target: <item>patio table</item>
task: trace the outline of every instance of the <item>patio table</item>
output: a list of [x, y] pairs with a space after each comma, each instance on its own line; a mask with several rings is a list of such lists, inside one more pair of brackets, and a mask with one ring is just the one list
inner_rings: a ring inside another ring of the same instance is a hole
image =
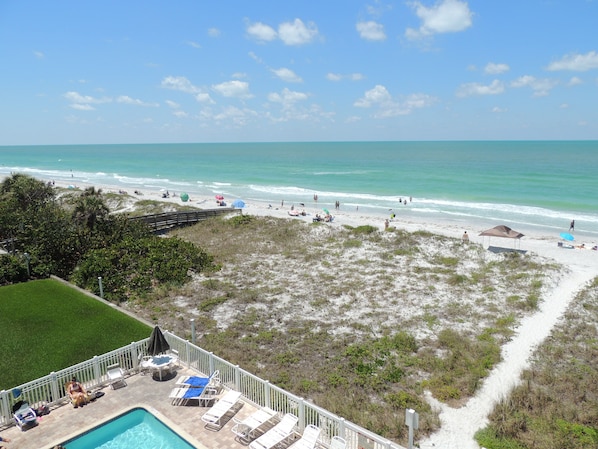
[[152, 373], [152, 377], [155, 378], [156, 372], [159, 376], [159, 380], [162, 381], [163, 371], [168, 371], [171, 369], [171, 365], [175, 362], [175, 356], [167, 354], [162, 354], [160, 355], [154, 356], [150, 359], [148, 364], [149, 368]]

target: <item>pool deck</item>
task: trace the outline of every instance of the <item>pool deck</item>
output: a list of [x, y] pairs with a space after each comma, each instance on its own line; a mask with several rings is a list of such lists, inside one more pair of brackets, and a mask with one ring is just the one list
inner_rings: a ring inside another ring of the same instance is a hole
[[[234, 423], [231, 418], [218, 432], [206, 429], [200, 418], [208, 408], [197, 406], [174, 406], [169, 399], [169, 392], [176, 387], [175, 382], [180, 375], [196, 375], [196, 373], [181, 368], [175, 376], [163, 381], [154, 380], [151, 375], [134, 374], [126, 378], [127, 386], [113, 390], [108, 385], [100, 390], [106, 394], [85, 406], [76, 409], [66, 401], [61, 405], [52, 409], [50, 413], [39, 419], [39, 425], [23, 432], [15, 426], [0, 430], [1, 436], [12, 441], [6, 444], [7, 449], [27, 448], [49, 449], [96, 425], [129, 409], [138, 406], [146, 408], [185, 438], [198, 449], [242, 449], [246, 446], [236, 440], [231, 430]], [[255, 407], [246, 401], [234, 417], [242, 419], [255, 411]]]

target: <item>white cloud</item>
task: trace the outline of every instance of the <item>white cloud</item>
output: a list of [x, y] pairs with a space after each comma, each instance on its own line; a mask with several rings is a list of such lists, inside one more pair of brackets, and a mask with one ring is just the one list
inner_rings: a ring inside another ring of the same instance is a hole
[[366, 40], [373, 41], [382, 41], [386, 39], [386, 35], [384, 31], [384, 27], [383, 25], [373, 21], [369, 21], [365, 22], [359, 22], [356, 24], [356, 28], [361, 38]]
[[168, 76], [162, 80], [161, 85], [164, 88], [180, 91], [187, 93], [192, 93], [192, 94], [201, 92], [201, 89], [195, 86], [185, 77], [180, 77]]
[[302, 79], [291, 70], [287, 68], [281, 68], [279, 69], [271, 69], [271, 70], [277, 77], [286, 82], [297, 83], [299, 83], [303, 81]]
[[199, 49], [201, 48], [201, 45], [199, 43], [192, 41], [187, 41], [186, 44], [194, 48]]
[[138, 99], [134, 99], [128, 96], [123, 95], [118, 97], [117, 96], [116, 102], [119, 103], [133, 105], [147, 107], [159, 107], [159, 105], [155, 103], [150, 103], [142, 102], [144, 101]]
[[260, 22], [256, 22], [247, 26], [246, 30], [250, 37], [263, 42], [267, 42], [275, 40], [278, 36], [276, 30], [269, 26]]
[[249, 83], [237, 80], [233, 80], [222, 83], [216, 85], [212, 85], [212, 89], [213, 89], [220, 94], [225, 97], [232, 97], [236, 98], [245, 99], [252, 98], [253, 96], [249, 91]]
[[170, 100], [166, 100], [165, 102], [169, 107], [173, 109], [176, 109], [180, 108], [180, 104], [176, 102]]
[[250, 51], [248, 54], [250, 57], [251, 58], [258, 63], [262, 64], [261, 63], [263, 62], [261, 58], [257, 56], [254, 52]]
[[487, 74], [491, 74], [495, 75], [499, 74], [504, 73], [510, 70], [510, 68], [507, 64], [501, 63], [491, 63], [493, 62], [489, 63], [485, 66], [484, 71]]
[[214, 27], [210, 27], [212, 28], [209, 28], [207, 33], [209, 37], [215, 38], [220, 36], [221, 33], [219, 29]]
[[268, 96], [268, 100], [274, 103], [278, 103], [282, 105], [284, 110], [285, 109], [289, 108], [295, 104], [296, 102], [305, 100], [309, 97], [307, 94], [300, 92], [292, 91], [285, 87], [280, 93], [270, 93]]
[[352, 81], [359, 81], [363, 79], [365, 79], [364, 78], [363, 74], [359, 73], [345, 74], [347, 75], [332, 73], [327, 73], [326, 78], [330, 81], [337, 82], [342, 80], [343, 79], [348, 79]]
[[43, 52], [39, 51], [34, 51], [33, 53], [35, 57], [39, 59], [43, 59], [45, 58], [45, 54]]
[[574, 86], [578, 85], [583, 84], [583, 81], [578, 77], [573, 76], [569, 81], [567, 85], [570, 86]]
[[173, 115], [179, 118], [184, 118], [188, 117], [188, 113], [185, 112], [180, 110], [176, 110], [172, 112]]
[[286, 22], [279, 25], [278, 30], [278, 34], [281, 40], [287, 45], [302, 45], [311, 42], [318, 34], [318, 30], [315, 24], [311, 22], [306, 26], [300, 19], [296, 18], [293, 22]]
[[484, 85], [479, 83], [466, 83], [461, 85], [458, 89], [456, 95], [460, 97], [465, 97], [477, 95], [496, 95], [504, 92], [505, 88], [503, 83], [495, 79], [492, 83], [488, 85]]
[[470, 10], [467, 2], [456, 0], [441, 0], [431, 7], [427, 7], [423, 5], [418, 0], [409, 4], [415, 11], [416, 15], [420, 18], [422, 22], [419, 29], [408, 28], [405, 33], [407, 38], [413, 40], [431, 36], [440, 33], [459, 32], [469, 28], [472, 24], [472, 18], [473, 14]]
[[591, 51], [584, 55], [572, 53], [563, 57], [563, 58], [550, 64], [546, 70], [553, 71], [567, 70], [572, 71], [587, 71], [593, 69], [598, 69], [598, 53], [595, 51]]
[[96, 109], [91, 104], [99, 104], [108, 103], [112, 102], [112, 99], [107, 97], [101, 98], [94, 98], [96, 97], [82, 95], [77, 92], [73, 91], [66, 92], [63, 96], [71, 103], [69, 106], [74, 109], [84, 111], [90, 111]]
[[569, 104], [567, 103], [563, 103], [558, 107], [562, 109], [567, 109], [569, 108]]
[[497, 106], [496, 106], [492, 108], [492, 112], [495, 113], [502, 113], [507, 112], [507, 109], [505, 108], [501, 108]]
[[195, 97], [196, 101], [200, 103], [212, 104], [216, 104], [215, 103], [212, 99], [208, 93], [199, 93], [195, 95]]
[[89, 104], [85, 104], [73, 103], [72, 104], [68, 106], [71, 107], [73, 109], [84, 111], [90, 111], [95, 110], [95, 108]]
[[389, 103], [392, 99], [391, 95], [385, 87], [381, 85], [377, 85], [372, 89], [366, 91], [363, 97], [357, 100], [354, 104], [354, 106], [359, 107], [368, 108], [376, 104], [382, 104]]
[[557, 81], [549, 79], [538, 79], [533, 76], [529, 75], [525, 75], [520, 77], [511, 83], [511, 86], [516, 88], [527, 87], [532, 88], [534, 96], [545, 96], [549, 94], [549, 91], [553, 89], [558, 84]]
[[377, 108], [373, 118], [386, 118], [401, 115], [409, 115], [413, 110], [429, 106], [436, 102], [436, 98], [426, 94], [412, 94], [408, 96], [402, 101], [398, 101], [394, 100], [386, 88], [381, 85], [377, 85], [372, 89], [366, 91], [363, 97], [354, 102], [354, 106], [364, 108]]

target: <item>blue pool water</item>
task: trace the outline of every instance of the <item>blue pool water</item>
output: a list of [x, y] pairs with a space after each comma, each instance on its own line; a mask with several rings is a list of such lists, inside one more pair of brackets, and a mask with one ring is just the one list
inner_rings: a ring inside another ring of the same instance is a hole
[[143, 408], [135, 408], [63, 444], [68, 449], [177, 449], [195, 449], [195, 447], [186, 441], [153, 415]]

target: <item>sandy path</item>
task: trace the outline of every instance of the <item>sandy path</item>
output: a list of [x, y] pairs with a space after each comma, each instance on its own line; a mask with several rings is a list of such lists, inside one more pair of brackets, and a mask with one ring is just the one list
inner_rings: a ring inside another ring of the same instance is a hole
[[597, 271], [587, 268], [576, 267], [569, 277], [565, 278], [552, 293], [541, 305], [537, 313], [523, 320], [513, 339], [502, 348], [503, 361], [496, 366], [485, 380], [482, 387], [474, 397], [469, 400], [465, 406], [457, 409], [446, 406], [428, 395], [429, 402], [440, 410], [441, 429], [427, 439], [419, 443], [420, 448], [451, 449], [480, 449], [473, 437], [476, 431], [487, 425], [487, 417], [498, 401], [506, 397], [511, 389], [518, 384], [521, 372], [529, 366], [529, 359], [536, 347], [548, 336], [556, 323], [566, 310], [571, 301], [586, 283], [598, 275]]

